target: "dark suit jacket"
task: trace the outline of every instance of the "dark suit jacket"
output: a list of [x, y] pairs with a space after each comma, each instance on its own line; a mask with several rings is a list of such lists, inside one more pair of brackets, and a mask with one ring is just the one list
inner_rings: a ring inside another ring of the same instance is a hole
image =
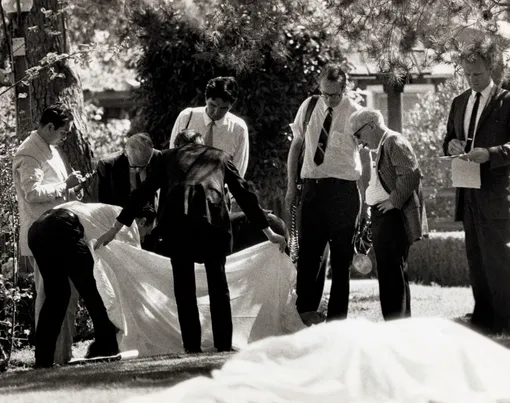
[[[477, 190], [471, 189], [474, 200], [484, 216], [493, 219], [510, 219], [510, 92], [494, 86], [480, 117], [476, 132], [473, 146], [487, 148], [490, 155], [489, 161], [481, 165], [480, 171], [481, 175], [481, 189]], [[447, 155], [448, 143], [453, 139], [465, 140], [464, 125], [464, 115], [471, 90], [467, 90], [453, 100], [447, 125], [447, 133], [443, 145], [443, 152]], [[464, 189], [457, 187], [456, 198], [455, 221], [462, 221], [463, 215], [463, 199]]]
[[[225, 184], [227, 184], [231, 193], [256, 230], [268, 227], [268, 222], [255, 194], [251, 191], [248, 184], [239, 174], [228, 154], [221, 150], [203, 145], [191, 144], [182, 147], [163, 151], [154, 168], [139, 189], [133, 191], [119, 216], [118, 221], [125, 225], [130, 225], [138, 212], [156, 190], [160, 189], [160, 205], [158, 211], [158, 233], [167, 240], [166, 244], [177, 252], [191, 242], [195, 244], [196, 249], [205, 248], [212, 244], [217, 245], [222, 253], [228, 253], [231, 236], [231, 225], [225, 199]], [[195, 233], [189, 233], [190, 228], [205, 228], [205, 230], [195, 230]]]
[[[130, 173], [129, 162], [126, 155], [122, 152], [118, 152], [102, 159], [98, 162], [97, 171], [98, 201], [102, 203], [123, 207], [131, 192], [130, 181]], [[159, 150], [154, 150], [153, 155], [147, 168], [147, 175], [148, 177], [161, 153]]]
[[[263, 242], [267, 241], [267, 238], [263, 232], [259, 229], [255, 229], [251, 223], [247, 218], [245, 212], [235, 212], [230, 214], [230, 218], [233, 235], [233, 242], [232, 253], [234, 253]], [[282, 219], [273, 214], [269, 211], [265, 210], [266, 215], [269, 225], [274, 232], [288, 238], [289, 234], [286, 225]]]
[[390, 195], [389, 200], [397, 209], [401, 209], [404, 214], [404, 221], [410, 245], [415, 241], [422, 238], [428, 231], [427, 219], [422, 195], [421, 182], [422, 175], [416, 157], [408, 140], [399, 133], [390, 130], [378, 156], [376, 164], [381, 184]]

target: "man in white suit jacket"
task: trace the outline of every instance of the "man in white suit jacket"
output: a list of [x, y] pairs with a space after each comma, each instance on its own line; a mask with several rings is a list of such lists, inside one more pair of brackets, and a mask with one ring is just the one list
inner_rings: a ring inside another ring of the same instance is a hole
[[[80, 172], [73, 172], [68, 175], [63, 161], [55, 147], [65, 140], [72, 124], [72, 115], [69, 109], [61, 105], [57, 104], [44, 109], [37, 131], [32, 132], [22, 143], [15, 154], [13, 162], [13, 177], [17, 195], [20, 221], [19, 248], [22, 256], [28, 256], [34, 271], [34, 279], [36, 288], [35, 319], [37, 327], [39, 314], [45, 297], [43, 280], [32, 254], [28, 246], [27, 234], [30, 227], [44, 212], [75, 197], [75, 188], [83, 179]], [[74, 322], [78, 299], [77, 291], [72, 286], [72, 294], [67, 314], [57, 344], [55, 359], [56, 364], [66, 364], [71, 358], [71, 351]]]

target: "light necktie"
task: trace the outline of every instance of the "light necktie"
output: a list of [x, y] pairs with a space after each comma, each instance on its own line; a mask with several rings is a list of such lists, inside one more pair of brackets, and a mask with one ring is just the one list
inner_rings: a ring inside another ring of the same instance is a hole
[[471, 149], [474, 138], [476, 124], [476, 120], [479, 106], [480, 102], [481, 93], [477, 92], [470, 119], [467, 138], [466, 139], [465, 152], [468, 153]]
[[328, 141], [329, 132], [332, 121], [332, 112], [333, 110], [330, 106], [327, 110], [327, 114], [322, 127], [319, 139], [314, 157], [314, 161], [316, 165], [320, 165], [323, 163]]
[[208, 124], [208, 129], [206, 134], [205, 143], [208, 146], [213, 146], [213, 128], [216, 122], [212, 121]]

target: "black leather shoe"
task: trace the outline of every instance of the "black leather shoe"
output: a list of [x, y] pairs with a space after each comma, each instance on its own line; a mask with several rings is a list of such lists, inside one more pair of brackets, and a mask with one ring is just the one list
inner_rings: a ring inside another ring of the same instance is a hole
[[117, 345], [111, 346], [103, 346], [99, 345], [96, 341], [93, 341], [89, 346], [88, 350], [84, 358], [89, 359], [97, 357], [105, 357], [117, 355], [119, 352], [118, 346]]
[[217, 348], [217, 352], [235, 352], [240, 351], [236, 348], [232, 347], [228, 348]]

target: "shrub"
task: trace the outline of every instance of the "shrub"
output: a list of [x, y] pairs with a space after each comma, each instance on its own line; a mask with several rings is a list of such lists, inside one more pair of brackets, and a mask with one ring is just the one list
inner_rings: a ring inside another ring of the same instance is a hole
[[470, 286], [463, 232], [431, 232], [429, 237], [413, 244], [410, 251], [408, 263], [409, 265], [408, 273], [411, 281], [421, 283], [428, 285], [436, 283], [441, 286]]
[[[470, 286], [464, 240], [464, 233], [459, 231], [454, 232], [430, 232], [429, 237], [414, 243], [411, 247], [408, 260], [408, 275], [410, 281], [427, 285], [454, 286]], [[373, 247], [368, 255], [372, 262], [373, 270], [366, 275], [361, 274], [351, 268], [351, 278], [355, 279], [372, 278], [377, 278], [377, 266]]]
[[[316, 87], [317, 72], [323, 64], [330, 60], [346, 63], [340, 48], [344, 44], [327, 34], [325, 29], [311, 30], [304, 26], [280, 23], [267, 24], [268, 18], [263, 17], [264, 13], [277, 14], [277, 21], [286, 20], [286, 13], [277, 8], [262, 9], [253, 5], [247, 5], [235, 10], [231, 10], [235, 2], [226, 1], [201, 23], [197, 23], [196, 18], [183, 13], [175, 3], [167, 2], [156, 9], [152, 7], [142, 7], [133, 13], [132, 20], [143, 50], [136, 67], [141, 85], [137, 92], [142, 128], [149, 133], [158, 147], [166, 147], [175, 119], [185, 107], [204, 105], [204, 88], [210, 78], [221, 75], [235, 75], [240, 87], [240, 95], [232, 111], [247, 121], [250, 135], [250, 160], [246, 177], [252, 181], [265, 207], [272, 209], [279, 215], [286, 187], [286, 161], [291, 138], [289, 126], [300, 104]], [[245, 21], [237, 24], [229, 16], [229, 12]], [[211, 24], [217, 24], [217, 29], [211, 28]]]
[[[0, 350], [10, 351], [11, 343], [14, 348], [27, 343], [31, 332], [31, 326], [33, 319], [31, 312], [33, 295], [31, 279], [23, 278], [15, 279], [15, 273], [14, 269], [18, 267], [17, 240], [19, 223], [16, 194], [12, 177], [12, 160], [18, 144], [16, 133], [15, 112], [11, 96], [0, 96], [0, 265], [1, 269], [0, 276]], [[15, 319], [15, 326], [11, 323]]]

